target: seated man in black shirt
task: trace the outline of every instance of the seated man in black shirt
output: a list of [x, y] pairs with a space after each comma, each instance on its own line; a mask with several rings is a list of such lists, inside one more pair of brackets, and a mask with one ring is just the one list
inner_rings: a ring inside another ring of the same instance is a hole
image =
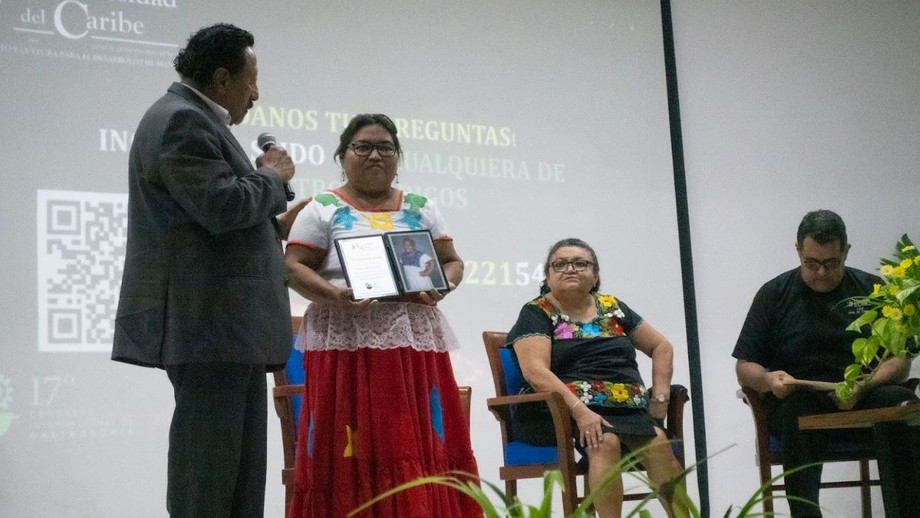
[[[838, 401], [833, 392], [820, 392], [794, 384], [795, 380], [842, 381], [845, 368], [854, 362], [851, 344], [858, 335], [845, 328], [863, 312], [860, 306], [849, 303], [848, 298], [871, 294], [874, 285], [883, 283], [879, 277], [844, 265], [849, 249], [844, 222], [835, 212], [819, 210], [807, 213], [798, 227], [796, 246], [801, 265], [776, 277], [762, 286], [755, 296], [732, 355], [737, 359], [736, 372], [740, 384], [766, 394], [764, 401], [772, 433], [782, 444], [785, 470], [819, 461], [829, 434], [853, 433], [837, 431], [799, 431], [798, 416], [836, 411], [852, 406], [857, 409], [893, 406], [915, 397], [912, 391], [896, 384], [905, 380], [909, 373], [910, 360], [893, 358], [878, 366], [875, 374], [850, 401]], [[822, 468], [818, 466], [786, 476], [786, 494], [808, 500], [812, 504], [789, 499], [792, 517], [821, 516], [817, 502]]]

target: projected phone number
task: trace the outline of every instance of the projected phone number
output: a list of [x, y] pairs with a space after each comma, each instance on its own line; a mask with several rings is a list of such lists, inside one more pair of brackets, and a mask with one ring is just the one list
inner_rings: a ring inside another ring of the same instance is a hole
[[534, 264], [526, 262], [513, 262], [507, 261], [501, 262], [486, 260], [482, 261], [466, 260], [464, 264], [464, 283], [468, 285], [497, 286], [525, 286], [533, 284], [539, 284], [544, 278], [544, 268], [542, 263]]

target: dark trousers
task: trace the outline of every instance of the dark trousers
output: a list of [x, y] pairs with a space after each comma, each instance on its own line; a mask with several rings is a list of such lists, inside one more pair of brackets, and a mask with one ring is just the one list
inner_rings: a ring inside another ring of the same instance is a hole
[[166, 371], [174, 388], [175, 408], [170, 428], [168, 462], [167, 510], [172, 518], [263, 518], [266, 471], [267, 384], [265, 366], [227, 363], [194, 363], [167, 367]]
[[[771, 434], [779, 438], [783, 452], [783, 468], [787, 471], [793, 468], [821, 461], [828, 441], [846, 440], [872, 445], [871, 430], [837, 430], [819, 431], [815, 430], [801, 431], [798, 427], [799, 416], [839, 411], [831, 397], [821, 391], [799, 390], [781, 400], [771, 396], [765, 400]], [[819, 504], [819, 488], [823, 467], [819, 465], [785, 476], [786, 495], [805, 499], [814, 504], [789, 499], [790, 514], [795, 518], [823, 516], [815, 504]], [[889, 385], [875, 388], [866, 394], [855, 407], [856, 410], [896, 406], [904, 401], [917, 399], [912, 391], [899, 385]]]

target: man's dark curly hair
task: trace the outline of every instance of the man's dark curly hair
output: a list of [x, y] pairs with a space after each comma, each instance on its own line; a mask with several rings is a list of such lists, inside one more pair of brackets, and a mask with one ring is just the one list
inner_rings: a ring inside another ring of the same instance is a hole
[[797, 248], [801, 249], [805, 238], [810, 237], [819, 245], [826, 245], [830, 243], [837, 242], [842, 251], [848, 243], [846, 227], [841, 217], [833, 211], [822, 209], [808, 212], [802, 220], [798, 228], [797, 235]]
[[254, 36], [249, 32], [227, 23], [219, 23], [214, 25], [200, 29], [189, 38], [186, 47], [180, 50], [173, 62], [175, 70], [184, 78], [189, 78], [198, 88], [204, 88], [210, 85], [215, 69], [224, 68], [233, 76], [243, 70], [246, 64], [246, 48], [254, 46]]

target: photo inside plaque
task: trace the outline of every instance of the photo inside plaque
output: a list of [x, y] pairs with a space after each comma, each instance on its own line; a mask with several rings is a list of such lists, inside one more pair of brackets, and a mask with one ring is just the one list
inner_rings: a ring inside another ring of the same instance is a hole
[[426, 230], [419, 231], [393, 232], [384, 234], [395, 263], [396, 272], [400, 279], [404, 292], [409, 293], [434, 290], [447, 291], [448, 285], [442, 268], [436, 254], [430, 232]]

